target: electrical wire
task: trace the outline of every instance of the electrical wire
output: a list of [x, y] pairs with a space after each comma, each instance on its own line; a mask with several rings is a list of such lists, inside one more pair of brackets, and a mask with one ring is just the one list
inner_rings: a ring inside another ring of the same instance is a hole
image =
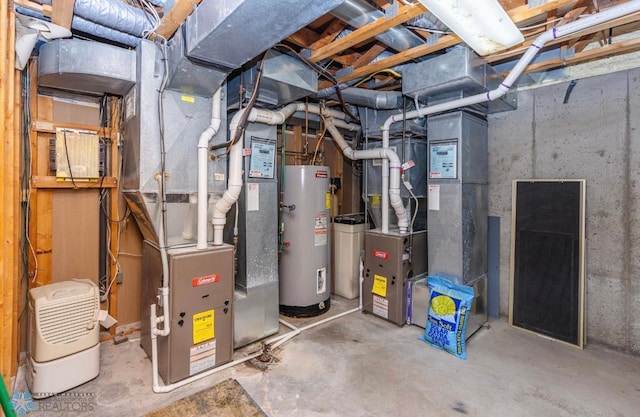
[[28, 65], [22, 73], [22, 101], [21, 105], [22, 113], [22, 157], [23, 161], [22, 165], [21, 186], [23, 195], [21, 203], [23, 224], [22, 260], [23, 264], [23, 268], [21, 280], [21, 284], [24, 289], [25, 298], [22, 308], [18, 317], [18, 322], [21, 322], [24, 317], [27, 310], [28, 302], [28, 293], [30, 282], [29, 278], [30, 270], [30, 255], [34, 259], [33, 280], [35, 282], [38, 270], [38, 260], [33, 246], [29, 236], [30, 232], [30, 206], [31, 192], [30, 183], [33, 166], [33, 160], [31, 150], [31, 141], [30, 128], [31, 124], [30, 103], [30, 93], [31, 89], [30, 76], [30, 66]]
[[262, 77], [262, 72], [265, 62], [266, 51], [261, 58], [261, 63], [256, 73], [256, 78], [253, 90], [246, 107], [244, 108], [244, 112], [238, 122], [238, 126], [235, 133], [235, 137], [230, 140], [225, 153], [228, 154], [233, 146], [243, 137], [244, 132], [248, 120], [249, 114], [254, 105], [258, 95], [260, 82]]
[[315, 165], [316, 159], [318, 153], [319, 147], [323, 140], [327, 130], [326, 122], [324, 116], [320, 114], [322, 121], [323, 119], [323, 125], [324, 127], [322, 132], [320, 136], [317, 141], [314, 152], [314, 155], [312, 160], [311, 165]]
[[62, 129], [65, 154], [66, 160], [69, 171], [70, 178], [73, 185], [73, 189], [78, 189], [78, 187], [75, 181], [73, 174], [72, 166], [70, 162], [69, 154], [67, 144], [66, 129], [64, 129], [63, 131]]
[[380, 74], [381, 73], [388, 73], [396, 77], [397, 78], [401, 78], [402, 76], [403, 75], [394, 70], [390, 68], [386, 69], [383, 69], [379, 71], [373, 73], [361, 80], [352, 87], [357, 87], [368, 81], [376, 75]]
[[145, 30], [141, 33], [143, 37], [148, 39], [157, 31], [161, 23], [161, 19], [156, 9], [146, 0], [138, 0], [140, 7], [143, 11], [147, 11], [145, 15], [153, 27]]
[[320, 75], [325, 78], [333, 84], [335, 89], [342, 108], [345, 114], [355, 121], [359, 121], [359, 117], [353, 114], [347, 105], [342, 95], [337, 79], [329, 71], [304, 57], [288, 45], [280, 43], [275, 45], [275, 47], [282, 47], [288, 50], [294, 54], [297, 58], [306, 64]]
[[453, 32], [451, 31], [447, 31], [435, 29], [426, 28], [418, 26], [412, 25], [406, 25], [405, 27], [409, 29], [421, 31], [425, 31], [431, 33], [446, 35], [453, 34]]

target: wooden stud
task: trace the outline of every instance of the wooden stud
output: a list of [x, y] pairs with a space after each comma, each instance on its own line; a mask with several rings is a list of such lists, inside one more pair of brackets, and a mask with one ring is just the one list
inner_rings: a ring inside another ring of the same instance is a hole
[[14, 69], [15, 59], [14, 45], [15, 41], [15, 18], [12, 7], [6, 2], [1, 2], [0, 7], [0, 33], [7, 34], [0, 39], [0, 179], [2, 185], [0, 189], [0, 234], [3, 238], [0, 259], [0, 372], [6, 385], [17, 370], [18, 354], [18, 339], [17, 304], [19, 296], [18, 283], [19, 279], [18, 248], [19, 218], [18, 214], [19, 198], [18, 147], [16, 133], [19, 129], [18, 120], [20, 94], [16, 94], [16, 73]]
[[[623, 17], [604, 23], [600, 24], [576, 33], [569, 37], [548, 42], [545, 46], [550, 46], [575, 39], [611, 28], [631, 23], [640, 21], [640, 13], [636, 13]], [[533, 37], [520, 45], [502, 53], [486, 57], [484, 61], [491, 63], [500, 61], [523, 54], [535, 39]]]
[[54, 0], [52, 3], [53, 7], [52, 14], [52, 23], [56, 24], [70, 30], [73, 15], [75, 0]]
[[575, 4], [577, 0], [548, 0], [548, 1], [538, 6], [530, 8], [527, 4], [507, 10], [507, 13], [516, 24], [541, 15], [546, 14], [551, 11]]
[[190, 14], [194, 11], [198, 4], [200, 4], [202, 0], [176, 0], [172, 8], [161, 20], [160, 25], [156, 33], [168, 40], [173, 35]]
[[530, 65], [525, 69], [525, 73], [551, 69], [559, 67], [608, 57], [625, 53], [628, 53], [640, 50], [640, 37], [596, 48], [591, 49], [577, 53], [572, 57], [563, 59], [557, 58], [542, 62]]
[[346, 23], [338, 19], [334, 19], [326, 29], [322, 33], [317, 41], [310, 45], [309, 49], [317, 49], [325, 46], [332, 42], [344, 29], [347, 25]]
[[[111, 121], [110, 125], [112, 133], [110, 137], [111, 163], [111, 174], [117, 178], [119, 165], [119, 157], [120, 153], [118, 143], [119, 139], [120, 123], [119, 125], [120, 117], [118, 104], [121, 99], [115, 98], [111, 98], [109, 102], [109, 107], [111, 110]], [[109, 214], [106, 221], [110, 223], [111, 230], [110, 239], [110, 251], [116, 258], [119, 256], [118, 249], [120, 246], [119, 241], [120, 237], [119, 230], [119, 217], [120, 195], [118, 187], [114, 187], [109, 192]], [[111, 286], [109, 308], [109, 314], [113, 317], [117, 319], [117, 298], [118, 286], [117, 282]], [[109, 262], [107, 270], [109, 277], [113, 278], [115, 272], [117, 268], [116, 261], [109, 256]], [[115, 336], [116, 326], [112, 326], [109, 331], [112, 336]], [[116, 219], [115, 223], [109, 219]]]
[[[90, 125], [70, 123], [60, 123], [49, 120], [33, 120], [31, 128], [36, 132], [47, 133], [56, 133], [56, 129], [60, 128], [74, 130], [79, 130], [95, 132], [104, 137], [111, 137], [111, 128]], [[52, 100], [50, 100], [50, 104], [52, 107]]]
[[[440, 38], [437, 44], [433, 45], [428, 45], [424, 44], [404, 51], [366, 66], [355, 69], [350, 75], [340, 78], [337, 82], [344, 82], [371, 74], [387, 68], [391, 68], [395, 66], [410, 60], [416, 58], [441, 50], [459, 43], [460, 39], [456, 36], [450, 35], [445, 35]], [[330, 83], [322, 83], [317, 87], [320, 90], [331, 85]]]
[[375, 44], [366, 52], [359, 57], [352, 65], [354, 68], [358, 68], [368, 64], [375, 58], [387, 49], [383, 44]]
[[14, 4], [18, 6], [24, 7], [41, 13], [47, 17], [51, 17], [53, 13], [52, 10], [52, 6], [50, 5], [37, 3], [37, 2], [29, 0], [14, 0]]
[[117, 187], [117, 178], [113, 177], [102, 177], [97, 179], [85, 180], [81, 180], [77, 179], [72, 182], [66, 179], [64, 180], [60, 180], [54, 176], [41, 176], [36, 175], [32, 176], [31, 185], [33, 188], [46, 189], [65, 189], [78, 188], [80, 189], [113, 188]]
[[304, 48], [308, 48], [308, 47], [319, 39], [319, 35], [315, 32], [307, 28], [302, 28], [296, 32], [285, 39], [287, 41], [294, 44]]

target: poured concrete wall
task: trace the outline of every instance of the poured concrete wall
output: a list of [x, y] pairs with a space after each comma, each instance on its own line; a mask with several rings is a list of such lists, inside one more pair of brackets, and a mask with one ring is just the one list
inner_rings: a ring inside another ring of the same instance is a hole
[[489, 216], [500, 216], [500, 311], [506, 316], [509, 311], [509, 283], [511, 242], [512, 179], [559, 178], [586, 179], [586, 305], [588, 342], [600, 342], [640, 355], [640, 200], [638, 194], [640, 183], [640, 70], [636, 69], [579, 80], [566, 103], [563, 103], [569, 82], [518, 92], [518, 110], [489, 116]]

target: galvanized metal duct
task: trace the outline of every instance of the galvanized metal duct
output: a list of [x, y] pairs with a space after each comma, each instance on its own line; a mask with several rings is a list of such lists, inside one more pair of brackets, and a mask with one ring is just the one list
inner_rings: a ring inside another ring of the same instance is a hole
[[[359, 28], [375, 21], [384, 16], [384, 13], [368, 3], [364, 0], [346, 0], [343, 4], [332, 10], [331, 14], [347, 23], [352, 27]], [[383, 43], [396, 51], [403, 51], [418, 46], [423, 43], [422, 39], [407, 29], [402, 27], [395, 27], [376, 36], [375, 39]]]
[[341, 91], [342, 96], [345, 101], [350, 104], [377, 109], [398, 109], [402, 107], [403, 101], [402, 93], [398, 91], [379, 91], [354, 87], [346, 88]]
[[[337, 98], [335, 91], [335, 86], [331, 86], [318, 91], [315, 95], [316, 98], [324, 98], [328, 97]], [[365, 77], [361, 77], [351, 80], [344, 83], [341, 83], [337, 86], [342, 90], [357, 84]], [[371, 64], [387, 58], [395, 54], [388, 51], [384, 51], [370, 61]], [[393, 70], [401, 74], [408, 63], [390, 68]], [[344, 32], [349, 30], [345, 30]]]
[[233, 69], [240, 67], [285, 38], [294, 33], [341, 4], [345, 0], [280, 0], [276, 1], [254, 0], [211, 0], [202, 2], [186, 20], [186, 38], [187, 56], [192, 59], [209, 63], [222, 68]]

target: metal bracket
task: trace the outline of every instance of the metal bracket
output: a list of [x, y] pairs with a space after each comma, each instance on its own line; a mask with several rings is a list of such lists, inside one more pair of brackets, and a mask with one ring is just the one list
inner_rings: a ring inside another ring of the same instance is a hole
[[392, 18], [398, 15], [399, 7], [398, 3], [396, 2], [395, 2], [385, 9], [385, 17], [388, 19]]
[[352, 74], [354, 70], [353, 66], [348, 66], [350, 67], [345, 67], [340, 69], [336, 71], [335, 78], [339, 79], [340, 78], [351, 75]]
[[528, 8], [531, 9], [535, 7], [537, 7], [547, 3], [549, 1], [547, 0], [529, 0], [528, 3]]
[[311, 54], [312, 54], [312, 50], [307, 48], [306, 49], [302, 49], [299, 53], [303, 58], [310, 58]]
[[561, 48], [560, 53], [560, 57], [563, 61], [570, 58], [574, 57], [576, 52], [574, 47], [570, 47], [568, 48]]
[[430, 35], [425, 39], [425, 43], [429, 46], [432, 46], [437, 44], [440, 37], [440, 34], [436, 33], [434, 33]]

